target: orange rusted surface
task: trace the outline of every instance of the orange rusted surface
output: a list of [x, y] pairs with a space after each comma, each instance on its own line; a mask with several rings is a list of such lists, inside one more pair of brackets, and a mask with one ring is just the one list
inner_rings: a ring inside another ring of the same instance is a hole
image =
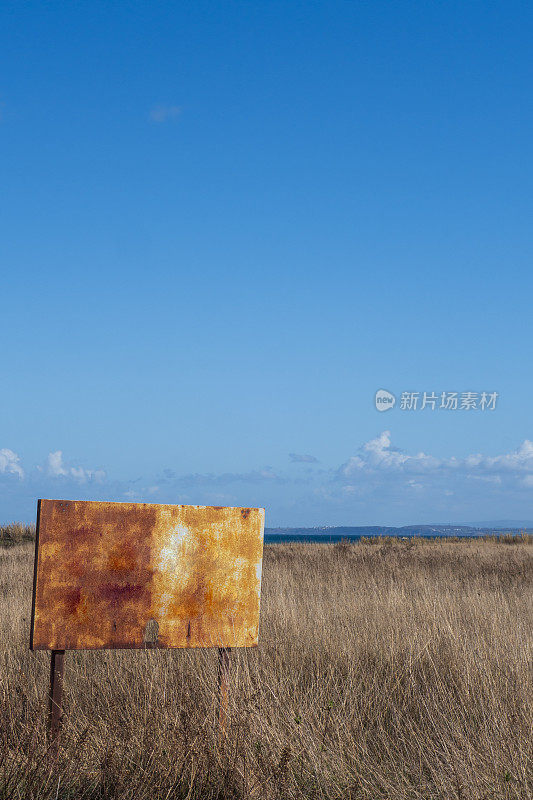
[[31, 649], [81, 649], [163, 647], [230, 647], [253, 646], [258, 644], [259, 610], [264, 521], [264, 509], [48, 500], [39, 500], [31, 636]]

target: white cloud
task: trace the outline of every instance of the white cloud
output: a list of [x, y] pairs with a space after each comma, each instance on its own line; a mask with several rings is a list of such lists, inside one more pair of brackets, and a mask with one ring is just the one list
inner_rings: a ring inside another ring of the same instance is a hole
[[170, 119], [176, 118], [181, 112], [181, 107], [174, 105], [170, 105], [158, 104], [150, 110], [149, 116], [152, 121], [158, 123], [163, 123]]
[[477, 454], [469, 456], [465, 461], [468, 465], [470, 465], [493, 471], [506, 471], [533, 472], [533, 442], [526, 438], [521, 445], [515, 450], [509, 453], [491, 457], [487, 457]]
[[354, 456], [341, 466], [339, 471], [342, 476], [349, 477], [362, 470], [389, 470], [424, 471], [434, 469], [443, 462], [422, 452], [411, 456], [392, 446], [390, 431], [386, 430], [378, 436], [364, 444], [360, 450], [360, 455]]
[[62, 451], [60, 450], [49, 453], [47, 460], [47, 472], [50, 477], [69, 477], [73, 478], [80, 483], [84, 483], [90, 481], [102, 482], [106, 477], [105, 471], [101, 470], [88, 470], [79, 466], [75, 466], [69, 467], [64, 464]]
[[49, 453], [47, 461], [48, 463], [48, 474], [55, 476], [63, 476], [68, 474], [66, 469], [63, 467], [62, 456], [62, 451], [59, 450], [54, 452]]
[[[498, 486], [504, 482], [514, 481], [515, 486], [533, 486], [533, 442], [526, 438], [519, 447], [511, 452], [492, 456], [485, 456], [481, 454], [470, 454], [463, 458], [438, 458], [422, 452], [411, 455], [393, 446], [390, 431], [386, 430], [360, 447], [358, 454], [348, 459], [337, 471], [336, 479], [352, 484], [357, 477], [382, 475], [380, 480], [384, 480], [385, 475], [402, 474], [437, 476], [446, 476], [450, 479], [471, 479]], [[408, 485], [418, 488], [418, 484], [411, 480]]]
[[0, 473], [9, 473], [17, 475], [21, 480], [24, 476], [24, 471], [20, 464], [20, 459], [18, 455], [10, 449], [5, 448], [0, 450]]

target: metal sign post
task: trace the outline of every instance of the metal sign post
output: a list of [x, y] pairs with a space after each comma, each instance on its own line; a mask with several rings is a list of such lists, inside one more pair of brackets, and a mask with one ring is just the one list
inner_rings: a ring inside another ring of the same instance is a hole
[[219, 725], [219, 743], [226, 734], [227, 719], [228, 715], [229, 685], [229, 674], [230, 658], [231, 648], [219, 648], [218, 653], [218, 691], [219, 713], [218, 723]]
[[64, 678], [64, 650], [52, 650], [51, 655], [50, 681], [49, 700], [49, 738], [51, 751], [53, 756], [57, 757], [58, 751], [62, 714], [63, 676]]

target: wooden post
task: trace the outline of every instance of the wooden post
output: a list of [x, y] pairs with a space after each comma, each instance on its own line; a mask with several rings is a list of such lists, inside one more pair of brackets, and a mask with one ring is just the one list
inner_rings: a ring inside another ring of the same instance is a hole
[[49, 702], [49, 735], [51, 752], [54, 757], [58, 755], [59, 740], [62, 718], [62, 705], [64, 662], [64, 650], [52, 650], [51, 655], [50, 683]]
[[228, 712], [229, 684], [229, 669], [231, 648], [222, 647], [218, 649], [218, 689], [219, 711], [219, 742], [225, 736]]

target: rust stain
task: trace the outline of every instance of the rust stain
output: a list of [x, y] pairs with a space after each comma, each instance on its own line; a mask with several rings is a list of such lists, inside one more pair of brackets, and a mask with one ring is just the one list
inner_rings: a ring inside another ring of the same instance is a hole
[[152, 647], [233, 647], [257, 645], [264, 521], [264, 509], [75, 501], [41, 500], [39, 506], [31, 640], [31, 649], [58, 649], [138, 648], [147, 647], [146, 630], [154, 625], [157, 632]]

